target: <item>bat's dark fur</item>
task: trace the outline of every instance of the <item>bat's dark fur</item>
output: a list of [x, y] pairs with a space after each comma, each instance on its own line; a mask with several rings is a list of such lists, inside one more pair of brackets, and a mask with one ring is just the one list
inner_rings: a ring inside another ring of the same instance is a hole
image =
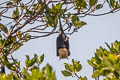
[[66, 58], [70, 55], [69, 46], [69, 40], [67, 36], [61, 32], [57, 38], [56, 42], [57, 50], [57, 56], [61, 57], [59, 58], [61, 59], [62, 58]]

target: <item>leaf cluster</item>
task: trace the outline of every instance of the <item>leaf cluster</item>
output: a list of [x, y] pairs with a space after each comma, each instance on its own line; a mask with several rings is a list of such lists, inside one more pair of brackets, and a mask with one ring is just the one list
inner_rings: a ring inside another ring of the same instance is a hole
[[[44, 58], [44, 54], [40, 56], [40, 59], [38, 59], [38, 57], [35, 53], [34, 56], [30, 61], [28, 54], [26, 57], [26, 60], [25, 61], [26, 65], [22, 70], [18, 71], [16, 69], [16, 71], [12, 69], [9, 70], [13, 71], [11, 73], [7, 75], [3, 73], [4, 74], [0, 74], [0, 80], [56, 80], [55, 72], [53, 70], [51, 66], [52, 65], [47, 64], [46, 66], [41, 69], [40, 68], [40, 64], [43, 62]], [[13, 66], [8, 65], [12, 68]]]
[[75, 61], [73, 58], [72, 60], [72, 64], [64, 63], [65, 65], [65, 70], [61, 71], [64, 76], [68, 77], [69, 76], [73, 76], [71, 77], [75, 76], [80, 80], [87, 80], [87, 78], [86, 77], [78, 76], [78, 74], [76, 73], [80, 72], [81, 68], [82, 70], [82, 64], [81, 66], [80, 61]]
[[88, 60], [89, 65], [91, 65], [95, 70], [92, 76], [94, 78], [98, 77], [99, 76], [104, 76], [105, 78], [105, 80], [118, 80], [120, 79], [119, 75], [120, 77], [120, 43], [119, 41], [115, 41], [113, 44], [112, 43], [110, 47], [106, 42], [106, 44], [109, 50], [106, 49], [101, 47], [100, 48], [96, 50], [95, 57], [91, 57], [93, 58], [90, 60]]

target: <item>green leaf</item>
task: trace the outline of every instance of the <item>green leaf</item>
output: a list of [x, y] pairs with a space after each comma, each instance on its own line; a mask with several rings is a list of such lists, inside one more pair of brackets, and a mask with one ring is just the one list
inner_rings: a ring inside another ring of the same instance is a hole
[[36, 10], [37, 6], [38, 8], [37, 4], [33, 4], [33, 6]]
[[92, 78], [96, 78], [97, 77], [101, 74], [99, 70], [97, 70], [92, 74]]
[[56, 10], [56, 7], [53, 3], [52, 5], [52, 9]]
[[72, 65], [70, 65], [66, 63], [63, 64], [65, 64], [65, 68], [69, 71], [72, 72]]
[[58, 23], [58, 16], [56, 16], [54, 20], [54, 25], [56, 26]]
[[[14, 73], [13, 71], [13, 79], [10, 80], [20, 80], [20, 78], [17, 73]], [[10, 78], [6, 79], [9, 80], [9, 79]]]
[[69, 19], [71, 17], [71, 13], [69, 11], [67, 15], [68, 17]]
[[19, 0], [11, 0], [15, 3]]
[[37, 59], [33, 58], [29, 61], [29, 67], [33, 66], [36, 62], [36, 60]]
[[8, 31], [8, 30], [4, 25], [0, 23], [0, 28], [3, 32], [7, 33]]
[[82, 77], [81, 75], [79, 80], [87, 80], [87, 79], [86, 75], [85, 77]]
[[94, 57], [90, 60], [88, 60], [88, 64], [93, 67], [96, 67], [95, 63], [96, 65], [95, 60], [95, 58]]
[[77, 1], [76, 5], [81, 8], [86, 8], [87, 3], [86, 2], [85, 0], [77, 0]]
[[19, 11], [17, 7], [16, 9], [16, 13], [15, 11], [16, 16], [19, 16]]
[[57, 10], [61, 10], [62, 6], [61, 2], [60, 4], [59, 2], [56, 6], [56, 7]]
[[24, 41], [25, 42], [29, 41], [31, 39], [31, 35], [27, 33], [28, 34], [25, 34], [22, 38]]
[[15, 51], [19, 50], [23, 44], [19, 42], [16, 42], [15, 47]]
[[101, 60], [97, 54], [95, 52], [95, 58], [97, 63], [100, 64], [101, 62]]
[[112, 53], [116, 53], [117, 52], [116, 49], [115, 49], [113, 44], [111, 44], [111, 46], [110, 50]]
[[23, 11], [24, 9], [24, 4], [22, 3], [20, 3], [20, 10]]
[[11, 0], [15, 3], [18, 3], [22, 0]]
[[25, 61], [26, 67], [30, 67], [34, 65], [36, 62], [36, 58], [34, 57], [30, 60], [29, 56], [27, 54], [26, 56], [26, 60]]
[[0, 34], [0, 43], [1, 45], [2, 37], [1, 32]]
[[56, 14], [56, 11], [54, 9], [50, 9], [50, 13], [55, 14]]
[[110, 67], [108, 66], [112, 67], [112, 64], [111, 63], [106, 56], [103, 56], [103, 65], [106, 67]]
[[1, 60], [4, 64], [4, 66], [5, 64], [7, 68], [13, 71], [16, 71], [16, 67], [14, 66], [12, 65], [14, 64], [12, 64], [8, 61], [7, 56], [2, 56]]
[[109, 54], [108, 58], [112, 65], [113, 64], [114, 66], [115, 62], [114, 55], [113, 54]]
[[35, 58], [37, 65], [39, 62], [38, 55], [36, 54], [34, 54], [34, 58]]
[[23, 75], [23, 80], [30, 80], [30, 75], [25, 67], [22, 71]]
[[46, 72], [47, 75], [50, 76], [51, 76], [52, 70], [52, 68], [48, 63], [45, 68]]
[[52, 72], [51, 75], [51, 80], [56, 80], [55, 72]]
[[87, 24], [86, 22], [82, 21], [76, 21], [74, 24], [75, 27], [81, 27]]
[[115, 41], [113, 45], [113, 46], [119, 53], [119, 51], [120, 45], [119, 47], [118, 41]]
[[27, 13], [31, 15], [34, 13], [32, 10], [27, 9]]
[[73, 65], [75, 61], [74, 60], [73, 58], [72, 61]]
[[82, 65], [78, 62], [80, 61], [75, 61], [74, 66], [75, 70], [78, 72], [82, 69]]
[[12, 17], [13, 19], [17, 19], [19, 15], [19, 11], [17, 7], [15, 11], [13, 11]]
[[40, 57], [40, 65], [43, 61], [44, 59], [44, 55], [43, 53]]
[[7, 75], [5, 74], [1, 74], [0, 76], [0, 80], [13, 80], [13, 75], [14, 77], [13, 73]]
[[29, 63], [28, 65], [30, 59], [28, 55], [26, 55], [26, 60], [25, 61], [26, 67], [29, 67]]
[[8, 41], [2, 40], [6, 42], [2, 42], [4, 43], [3, 46], [6, 47], [10, 47], [10, 46], [13, 42], [10, 38]]
[[73, 23], [77, 21], [79, 21], [79, 19], [77, 15], [73, 15], [75, 16], [72, 16], [72, 21]]
[[97, 4], [98, 0], [89, 0], [89, 3], [90, 7], [95, 6], [93, 5]]
[[117, 9], [120, 8], [120, 3], [119, 5], [120, 0], [119, 3], [117, 0], [115, 8]]
[[103, 5], [101, 4], [97, 4], [96, 7], [97, 10], [103, 8]]
[[72, 73], [66, 70], [62, 71], [61, 71], [64, 76], [72, 76]]
[[110, 4], [113, 9], [115, 6], [115, 0], [110, 0]]
[[78, 8], [86, 8], [86, 4], [87, 5], [85, 0], [77, 0], [75, 3], [75, 7]]
[[39, 69], [32, 69], [32, 77], [34, 80], [38, 80], [39, 76]]
[[11, 70], [16, 71], [16, 67], [11, 64], [6, 62], [6, 64], [7, 68]]
[[55, 20], [55, 16], [52, 16], [47, 13], [46, 15], [49, 15], [45, 17], [47, 17], [47, 22], [51, 27], [55, 27], [55, 23], [54, 25]]

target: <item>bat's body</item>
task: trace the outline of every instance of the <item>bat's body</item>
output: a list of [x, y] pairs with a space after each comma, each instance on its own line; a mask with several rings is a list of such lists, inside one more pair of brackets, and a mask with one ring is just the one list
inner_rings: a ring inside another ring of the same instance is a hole
[[69, 40], [67, 36], [61, 32], [60, 32], [59, 36], [58, 36], [56, 41], [57, 51], [57, 56], [61, 57], [59, 58], [62, 59], [68, 58], [69, 54], [70, 56], [69, 45]]

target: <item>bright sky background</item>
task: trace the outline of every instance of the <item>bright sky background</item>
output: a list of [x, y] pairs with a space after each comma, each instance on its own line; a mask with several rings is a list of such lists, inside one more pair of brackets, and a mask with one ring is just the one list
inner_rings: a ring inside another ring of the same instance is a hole
[[45, 55], [45, 59], [42, 65], [40, 66], [45, 66], [46, 63], [48, 63], [53, 66], [53, 68], [56, 72], [57, 80], [75, 80], [74, 78], [70, 77], [65, 77], [61, 74], [61, 70], [64, 70], [64, 63], [66, 62], [71, 63], [71, 61], [72, 59], [79, 60], [83, 67], [79, 74], [80, 75], [84, 76], [85, 75], [87, 76], [88, 80], [94, 80], [91, 78], [92, 72], [92, 68], [88, 65], [87, 61], [89, 58], [90, 60], [93, 55], [94, 57], [95, 50], [101, 46], [104, 47], [106, 47], [105, 42], [109, 43], [110, 44], [114, 42], [116, 40], [120, 41], [120, 12], [114, 14], [110, 14], [108, 15], [97, 17], [87, 17], [83, 20], [87, 22], [87, 25], [80, 29], [79, 32], [72, 34], [74, 35], [69, 36], [70, 38], [70, 48], [71, 54], [69, 58], [69, 60], [58, 60], [60, 59], [56, 57], [56, 38], [58, 34], [51, 35], [51, 36], [34, 40], [30, 41], [26, 43], [25, 44], [19, 51], [17, 51], [15, 55], [17, 59], [18, 57], [23, 63], [25, 59], [25, 56], [23, 55], [29, 54], [27, 55], [33, 56], [34, 53], [36, 53], [39, 55], [41, 55], [43, 52]]
[[106, 42], [109, 44], [113, 43], [116, 40], [120, 41], [120, 12], [118, 12], [116, 13], [107, 15], [98, 17], [92, 17], [88, 16], [82, 19], [83, 20], [88, 23], [87, 24], [87, 25], [81, 28], [78, 32], [73, 34], [74, 35], [69, 36], [70, 48], [71, 56], [70, 54], [69, 60], [65, 59], [66, 60], [59, 60], [59, 59], [56, 55], [56, 38], [58, 35], [59, 34], [54, 34], [48, 37], [41, 38], [34, 40], [32, 40], [26, 43], [25, 44], [22, 48], [15, 53], [14, 56], [20, 60], [21, 62], [22, 60], [22, 66], [24, 66], [25, 55], [30, 55], [31, 57], [31, 59], [35, 52], [36, 53], [40, 56], [43, 52], [45, 54], [45, 58], [43, 63], [41, 64], [41, 68], [42, 67], [46, 65], [46, 63], [48, 63], [53, 66], [54, 71], [55, 70], [57, 78], [57, 80], [77, 80], [77, 79], [70, 77], [65, 77], [61, 74], [61, 70], [64, 70], [64, 63], [66, 62], [71, 63], [71, 61], [72, 59], [79, 60], [82, 65], [82, 69], [79, 74], [79, 75], [83, 76], [87, 76], [88, 80], [93, 80], [91, 77], [92, 73], [92, 69], [88, 64], [87, 60], [90, 59], [91, 59], [92, 56], [94, 56], [95, 50], [101, 46], [104, 47], [106, 47], [105, 42]]

